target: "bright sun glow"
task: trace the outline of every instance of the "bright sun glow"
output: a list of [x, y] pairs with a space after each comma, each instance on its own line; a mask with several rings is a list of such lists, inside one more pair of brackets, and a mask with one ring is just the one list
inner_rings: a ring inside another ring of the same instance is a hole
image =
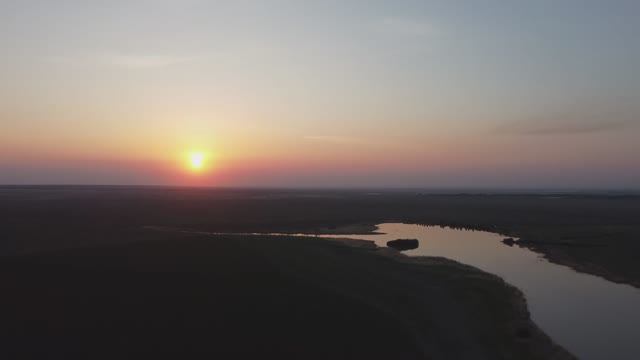
[[201, 152], [193, 152], [189, 154], [189, 161], [190, 167], [194, 170], [200, 170], [203, 168], [205, 161], [205, 155]]

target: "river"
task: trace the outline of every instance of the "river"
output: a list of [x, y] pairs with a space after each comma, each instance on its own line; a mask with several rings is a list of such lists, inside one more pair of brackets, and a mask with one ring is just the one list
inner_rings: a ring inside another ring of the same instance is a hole
[[348, 238], [372, 240], [379, 246], [385, 247], [387, 241], [402, 238], [419, 239], [419, 248], [403, 252], [410, 256], [442, 256], [498, 275], [525, 293], [533, 321], [559, 344], [581, 359], [608, 359], [633, 360], [640, 359], [640, 290], [631, 286], [613, 283], [597, 276], [579, 273], [568, 267], [550, 263], [533, 251], [516, 246], [507, 246], [501, 241], [505, 237], [494, 233], [398, 223], [386, 223], [378, 225], [379, 234], [365, 235], [339, 235]]

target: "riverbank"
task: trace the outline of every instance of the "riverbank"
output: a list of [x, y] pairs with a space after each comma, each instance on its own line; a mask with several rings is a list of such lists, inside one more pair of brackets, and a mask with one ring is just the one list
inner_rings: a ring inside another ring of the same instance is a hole
[[[546, 255], [550, 261], [570, 266], [579, 271], [602, 276], [609, 280], [640, 287], [640, 265], [635, 256], [640, 250], [640, 227], [636, 218], [640, 210], [640, 196], [619, 194], [505, 194], [434, 194], [412, 191], [385, 191], [260, 189], [229, 189], [162, 187], [54, 186], [13, 187], [0, 187], [0, 227], [5, 239], [0, 245], [0, 256], [67, 247], [119, 242], [122, 238], [121, 231], [148, 226], [161, 226], [215, 232], [269, 233], [324, 233], [353, 224], [378, 224], [386, 221], [463, 227], [490, 231], [527, 240], [534, 250]], [[365, 232], [369, 229], [359, 228], [350, 232]]]
[[[465, 223], [458, 221], [454, 223], [421, 221], [419, 224], [426, 226], [438, 226], [492, 232], [501, 234], [506, 238], [516, 238], [512, 245], [523, 247], [540, 254], [548, 261], [558, 265], [566, 266], [578, 272], [594, 275], [615, 283], [630, 285], [640, 289], [640, 279], [635, 276], [618, 272], [603, 264], [603, 260], [611, 256], [611, 250], [621, 252], [615, 248], [615, 239], [608, 238], [601, 228], [586, 225], [582, 228], [578, 227], [564, 228], [554, 232], [544, 226], [535, 228], [494, 225], [489, 226], [472, 223]], [[322, 235], [345, 234], [357, 235], [361, 234], [368, 235], [376, 233], [376, 226], [371, 223], [359, 223], [346, 226], [338, 226], [326, 231], [325, 229], [315, 230], [314, 234]], [[575, 235], [576, 232], [583, 232], [590, 228], [595, 232], [586, 236]], [[605, 252], [600, 258], [595, 254], [599, 250]], [[582, 258], [596, 259], [592, 261], [582, 260]], [[611, 231], [610, 227], [604, 226], [605, 230]], [[628, 232], [632, 233], [637, 229], [633, 229]], [[632, 274], [638, 271], [631, 269]]]
[[506, 238], [517, 238], [510, 244], [536, 252], [549, 262], [559, 265], [566, 266], [578, 272], [598, 276], [608, 281], [640, 288], [640, 277], [638, 268], [628, 258], [638, 246], [635, 240], [631, 239], [639, 230], [634, 226], [623, 232], [613, 226], [585, 224], [579, 226], [561, 227], [557, 228], [543, 225], [534, 228], [528, 226], [480, 225], [473, 223], [448, 223], [420, 222], [425, 226], [438, 226], [499, 233]]
[[228, 357], [273, 356], [280, 358], [380, 358], [532, 359], [571, 358], [556, 346], [530, 322], [523, 298], [519, 292], [496, 277], [445, 259], [409, 259], [398, 253], [374, 248], [367, 242], [343, 242], [281, 236], [207, 236], [147, 231], [149, 238], [143, 241], [89, 247], [7, 258], [0, 262], [2, 296], [0, 300], [5, 344], [3, 352], [14, 350], [23, 355], [57, 354], [77, 358], [105, 358], [125, 354], [165, 357], [204, 355]]
[[[508, 246], [503, 243], [504, 237], [490, 232], [396, 223], [379, 224], [378, 235], [350, 235], [345, 237], [375, 241], [378, 246], [387, 247], [389, 242], [396, 239], [415, 239], [419, 246], [402, 252], [409, 257], [445, 257], [477, 268], [500, 277], [520, 290], [526, 297], [532, 320], [556, 342], [581, 359], [600, 359], [614, 357], [618, 359], [637, 359], [640, 349], [635, 330], [640, 319], [640, 291], [630, 286], [613, 283], [599, 277], [580, 273], [565, 266], [560, 266], [541, 259], [540, 255], [528, 249], [517, 246]], [[610, 337], [609, 333], [616, 333], [616, 337]]]

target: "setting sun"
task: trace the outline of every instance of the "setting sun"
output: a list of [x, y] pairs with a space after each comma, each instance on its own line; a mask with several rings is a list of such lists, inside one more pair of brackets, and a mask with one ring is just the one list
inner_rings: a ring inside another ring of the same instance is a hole
[[202, 169], [204, 166], [205, 161], [205, 157], [204, 153], [200, 152], [193, 152], [189, 154], [189, 164], [191, 168], [192, 169], [197, 171]]

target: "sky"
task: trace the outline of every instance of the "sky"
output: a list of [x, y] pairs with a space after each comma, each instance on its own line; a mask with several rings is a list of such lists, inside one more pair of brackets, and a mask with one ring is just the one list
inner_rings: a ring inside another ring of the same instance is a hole
[[[640, 2], [619, 0], [455, 1], [278, 1], [130, 0], [96, 1], [0, 0], [0, 184], [101, 184], [290, 187], [404, 187], [585, 188], [638, 189], [640, 185]], [[203, 162], [197, 166], [191, 162], [195, 153]]]

